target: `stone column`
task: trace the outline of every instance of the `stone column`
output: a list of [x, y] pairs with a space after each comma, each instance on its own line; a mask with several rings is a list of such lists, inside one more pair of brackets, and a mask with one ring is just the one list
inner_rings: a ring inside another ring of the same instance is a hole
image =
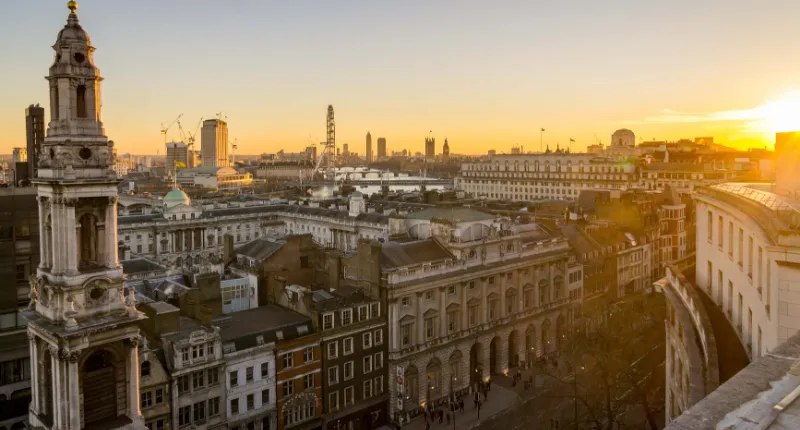
[[36, 336], [28, 332], [31, 369], [31, 394], [32, 398], [31, 405], [31, 411], [36, 414], [40, 414], [39, 383], [38, 373], [39, 369], [39, 360], [36, 341]]
[[468, 283], [462, 282], [460, 286], [460, 293], [461, 297], [460, 304], [460, 309], [461, 313], [460, 318], [461, 318], [460, 325], [460, 330], [469, 329], [469, 321], [468, 317], [469, 309], [469, 305], [467, 301], [467, 297]]
[[416, 325], [415, 342], [412, 344], [419, 344], [425, 341], [425, 330], [424, 326], [425, 321], [424, 317], [421, 312], [421, 307], [420, 305], [423, 292], [418, 292], [415, 296], [415, 317]]
[[139, 336], [138, 335], [128, 339], [127, 341], [129, 348], [128, 366], [129, 374], [129, 418], [135, 421], [140, 415], [139, 395], [139, 373], [138, 354]]
[[110, 268], [116, 268], [119, 264], [118, 260], [117, 239], [117, 197], [109, 197], [107, 207], [106, 206], [105, 235], [106, 247], [108, 250], [106, 257], [106, 266]]
[[51, 235], [52, 269], [52, 273], [63, 273], [65, 265], [63, 253], [61, 247], [64, 239], [63, 234], [62, 209], [63, 205], [60, 197], [56, 197], [53, 201], [51, 208]]
[[487, 289], [487, 281], [481, 278], [481, 312], [480, 312], [478, 324], [481, 324], [489, 320], [488, 315]]
[[[399, 322], [399, 305], [397, 299], [392, 299], [388, 305], [389, 309], [389, 315], [391, 315], [391, 323], [393, 327], [398, 328], [400, 327]], [[393, 348], [389, 348], [398, 351], [402, 349], [402, 345], [400, 345], [399, 334], [399, 329], [395, 329], [388, 332], [391, 334], [390, 344]], [[388, 363], [388, 356], [387, 361]]]
[[60, 367], [61, 361], [59, 352], [57, 347], [53, 346], [49, 346], [49, 352], [51, 355], [51, 381], [53, 413], [53, 429], [64, 429], [62, 417], [62, 408], [64, 400], [61, 394], [61, 387], [62, 385]]
[[82, 412], [80, 390], [80, 376], [77, 363], [80, 356], [80, 351], [74, 351], [69, 353], [68, 358], [67, 370], [68, 388], [68, 408], [67, 408], [69, 427], [70, 430], [77, 430], [81, 429], [81, 414]]
[[67, 271], [74, 274], [78, 272], [78, 241], [75, 236], [79, 231], [76, 222], [75, 205], [77, 201], [74, 199], [66, 199], [64, 208], [66, 224], [65, 229], [66, 232], [72, 236], [68, 238], [66, 245], [66, 254], [68, 263], [67, 267]]
[[190, 229], [189, 231], [188, 229], [190, 241], [189, 249], [193, 251], [194, 249], [195, 251], [195, 236], [196, 230], [194, 229]]
[[447, 298], [447, 287], [438, 287], [439, 309], [439, 325], [438, 336], [445, 337], [448, 335], [447, 326], [447, 318], [446, 320], [447, 312], [446, 308]]
[[38, 202], [39, 220], [40, 248], [40, 261], [39, 268], [44, 268], [48, 267], [48, 256], [46, 244], [46, 230], [45, 226], [46, 222], [46, 198], [41, 196], [36, 198]]

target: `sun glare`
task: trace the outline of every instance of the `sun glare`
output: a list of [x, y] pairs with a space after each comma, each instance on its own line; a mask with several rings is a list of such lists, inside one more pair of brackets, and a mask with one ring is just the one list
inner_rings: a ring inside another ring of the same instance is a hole
[[762, 129], [766, 132], [770, 133], [800, 130], [800, 91], [794, 91], [777, 100], [768, 102], [757, 109], [761, 120]]

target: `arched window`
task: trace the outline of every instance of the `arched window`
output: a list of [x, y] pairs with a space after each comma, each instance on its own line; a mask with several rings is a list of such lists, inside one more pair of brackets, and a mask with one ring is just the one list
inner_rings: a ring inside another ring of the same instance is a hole
[[404, 392], [406, 396], [405, 400], [415, 405], [418, 401], [419, 392], [418, 385], [418, 372], [415, 366], [412, 365], [407, 368], [405, 372], [404, 387]]
[[84, 85], [80, 85], [76, 88], [77, 116], [79, 118], [87, 118], [86, 88]]
[[141, 363], [140, 371], [140, 375], [141, 377], [145, 377], [150, 376], [151, 366], [149, 361], [145, 361]]
[[441, 382], [441, 363], [437, 358], [433, 358], [428, 364], [426, 368], [426, 400], [429, 402], [440, 397], [442, 392]]

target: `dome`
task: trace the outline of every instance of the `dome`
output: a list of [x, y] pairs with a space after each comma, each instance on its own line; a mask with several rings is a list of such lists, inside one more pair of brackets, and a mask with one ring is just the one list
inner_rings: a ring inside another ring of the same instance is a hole
[[[89, 45], [92, 43], [91, 42], [88, 34], [80, 25], [77, 15], [72, 7], [70, 7], [71, 11], [68, 17], [67, 23], [63, 29], [59, 33], [56, 41], [56, 45], [68, 44], [73, 42], [77, 42]], [[70, 1], [70, 6], [74, 6], [77, 10], [77, 5]]]
[[192, 203], [188, 195], [184, 191], [177, 189], [173, 189], [167, 193], [163, 200], [165, 206], [169, 208], [174, 207], [181, 204], [188, 206]]

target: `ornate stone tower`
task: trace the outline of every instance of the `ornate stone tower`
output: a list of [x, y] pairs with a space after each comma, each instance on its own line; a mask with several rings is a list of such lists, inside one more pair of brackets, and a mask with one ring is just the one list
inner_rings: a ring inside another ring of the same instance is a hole
[[105, 428], [144, 429], [139, 409], [138, 357], [139, 331], [137, 322], [144, 318], [135, 308], [133, 294], [125, 298], [122, 269], [118, 262], [117, 241], [117, 182], [113, 167], [113, 143], [107, 140], [100, 118], [100, 74], [93, 62], [93, 47], [88, 35], [80, 26], [74, 1], [70, 1], [67, 24], [59, 33], [54, 47], [55, 57], [47, 79], [50, 85], [51, 119], [41, 150], [35, 183], [38, 188], [41, 260], [31, 291], [31, 301], [26, 312], [32, 369], [32, 399], [29, 417], [30, 427], [65, 430], [77, 430], [101, 422]]

